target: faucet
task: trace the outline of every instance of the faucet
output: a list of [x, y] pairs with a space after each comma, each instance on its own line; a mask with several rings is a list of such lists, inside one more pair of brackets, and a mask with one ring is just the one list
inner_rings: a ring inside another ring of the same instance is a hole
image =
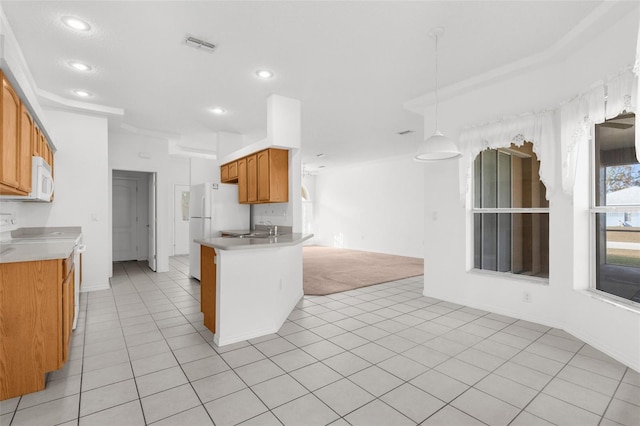
[[265, 221], [262, 221], [259, 223], [268, 227], [269, 236], [276, 235], [277, 237], [277, 225], [273, 225], [269, 220]]

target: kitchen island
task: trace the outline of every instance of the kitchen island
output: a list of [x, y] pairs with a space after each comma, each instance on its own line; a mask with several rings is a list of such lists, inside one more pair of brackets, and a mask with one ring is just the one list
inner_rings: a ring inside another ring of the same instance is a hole
[[302, 243], [311, 238], [313, 234], [290, 233], [272, 237], [246, 238], [222, 237], [193, 240], [201, 246], [201, 302], [205, 325], [214, 333], [214, 344], [222, 346], [277, 332], [303, 295], [302, 252]]

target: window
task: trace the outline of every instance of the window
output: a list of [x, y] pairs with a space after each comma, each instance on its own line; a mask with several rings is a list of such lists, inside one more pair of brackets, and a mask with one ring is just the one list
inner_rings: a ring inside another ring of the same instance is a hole
[[539, 177], [539, 162], [534, 152], [532, 143], [526, 142], [520, 148], [512, 144], [509, 148], [485, 150], [477, 156], [474, 163], [473, 242], [473, 261], [475, 269], [487, 270], [546, 278], [549, 270], [549, 213], [546, 189]]
[[624, 114], [595, 126], [594, 161], [593, 173], [594, 193], [591, 212], [594, 246], [594, 288], [618, 297], [640, 303], [640, 165], [637, 160], [635, 145], [635, 114]]

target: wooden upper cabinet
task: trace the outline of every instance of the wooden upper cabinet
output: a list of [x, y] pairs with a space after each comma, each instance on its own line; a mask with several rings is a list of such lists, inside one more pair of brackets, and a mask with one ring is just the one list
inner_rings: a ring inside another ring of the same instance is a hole
[[221, 181], [227, 183], [238, 183], [238, 202], [251, 204], [288, 202], [288, 150], [270, 148], [221, 166]]
[[34, 133], [34, 121], [25, 106], [21, 104], [20, 127], [20, 152], [19, 156], [20, 168], [20, 189], [21, 189], [28, 193], [31, 192], [32, 180], [32, 153], [35, 134]]
[[1, 117], [0, 124], [1, 128], [0, 153], [0, 194], [26, 194], [25, 190], [20, 188], [20, 169], [21, 165], [20, 158], [21, 153], [19, 124], [21, 109], [21, 102], [18, 96], [7, 80], [4, 74], [0, 72], [0, 76], [2, 80], [2, 89], [0, 93]]
[[248, 194], [247, 163], [247, 158], [242, 158], [237, 161], [238, 179], [238, 199], [239, 203], [248, 203]]
[[42, 157], [43, 155], [43, 149], [42, 142], [43, 140], [42, 136], [43, 136], [38, 126], [34, 124], [32, 150], [32, 155]]
[[238, 183], [238, 161], [233, 161], [233, 162], [225, 164], [220, 167], [221, 179], [221, 183]]
[[224, 182], [222, 183], [228, 182], [229, 178], [229, 169], [227, 164], [220, 166], [221, 182]]
[[247, 203], [258, 203], [258, 191], [257, 160], [257, 156], [258, 155], [254, 154], [246, 157], [247, 167]]
[[271, 203], [288, 202], [288, 151], [280, 149], [268, 149], [257, 154], [258, 180], [258, 201], [262, 203]]
[[237, 160], [233, 162], [228, 164], [228, 178], [230, 182], [237, 182], [238, 178], [238, 167]]

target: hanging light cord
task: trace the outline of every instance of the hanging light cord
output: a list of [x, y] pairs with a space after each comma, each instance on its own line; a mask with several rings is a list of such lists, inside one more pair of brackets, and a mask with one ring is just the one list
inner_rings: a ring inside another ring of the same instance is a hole
[[436, 132], [440, 131], [439, 130], [438, 119], [438, 107], [439, 103], [438, 88], [439, 85], [438, 80], [438, 36], [436, 33], [435, 37], [435, 41], [436, 61], [435, 59], [436, 67], [435, 65], [436, 71], [436, 91], [435, 89], [436, 103], [435, 111], [436, 119]]

